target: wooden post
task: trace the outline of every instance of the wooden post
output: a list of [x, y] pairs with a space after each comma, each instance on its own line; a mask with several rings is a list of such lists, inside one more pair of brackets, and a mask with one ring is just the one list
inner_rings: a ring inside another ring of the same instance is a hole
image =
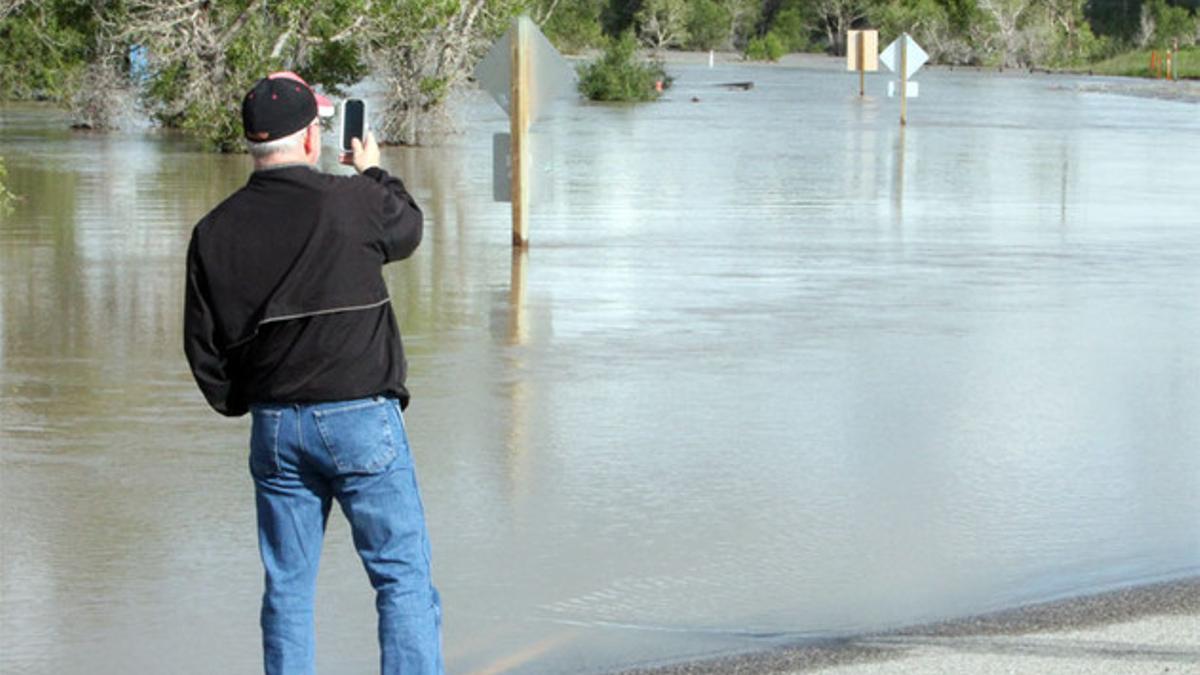
[[530, 116], [530, 72], [528, 19], [519, 17], [514, 19], [512, 33], [510, 109], [511, 138], [512, 186], [511, 195], [513, 230], [512, 240], [514, 247], [522, 248], [528, 246], [529, 182], [529, 153], [528, 132]]
[[508, 336], [509, 344], [518, 345], [525, 344], [528, 340], [529, 323], [526, 317], [527, 312], [525, 299], [526, 277], [526, 268], [525, 263], [530, 251], [526, 248], [513, 248], [510, 275], [509, 316]]
[[1172, 61], [1173, 67], [1171, 78], [1174, 82], [1178, 80], [1179, 52], [1178, 53], [1179, 45], [1178, 38], [1175, 38], [1173, 45], [1173, 57]]
[[860, 80], [860, 98], [865, 96], [865, 31], [859, 31], [857, 38], [857, 61]]
[[899, 70], [900, 80], [900, 122], [902, 126], [906, 126], [907, 110], [907, 47], [908, 37], [906, 32], [901, 35], [900, 54], [900, 66]]

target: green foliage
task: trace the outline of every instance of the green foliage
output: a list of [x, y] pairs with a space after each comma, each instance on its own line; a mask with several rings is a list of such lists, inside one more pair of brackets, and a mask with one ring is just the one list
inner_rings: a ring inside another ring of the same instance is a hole
[[556, 48], [565, 53], [578, 53], [586, 49], [602, 46], [604, 42], [601, 19], [603, 7], [601, 3], [590, 0], [561, 0], [549, 18], [541, 24], [541, 29]]
[[36, 99], [64, 100], [71, 92], [71, 84], [75, 82], [94, 53], [98, 29], [95, 16], [87, 3], [69, 0], [41, 0], [18, 5], [0, 24], [0, 99]]
[[334, 95], [342, 95], [346, 86], [362, 80], [370, 74], [359, 47], [352, 41], [320, 42], [312, 48], [306, 63], [301, 69], [306, 80], [311, 83], [321, 83], [326, 91]]
[[1196, 43], [1197, 25], [1197, 18], [1194, 12], [1182, 6], [1174, 6], [1163, 0], [1148, 0], [1143, 8], [1153, 20], [1153, 36], [1146, 46], [1162, 48], [1173, 46], [1176, 40], [1182, 45], [1192, 45]]
[[[1157, 51], [1157, 58], [1162, 60], [1164, 51], [1147, 49], [1128, 52], [1076, 69], [1103, 75], [1138, 77], [1155, 77], [1156, 73], [1150, 70], [1151, 51]], [[1193, 47], [1179, 50], [1177, 54], [1178, 78], [1183, 79], [1200, 80], [1200, 48]]]
[[[756, 0], [718, 0], [730, 11], [732, 31], [731, 40], [734, 50], [743, 51], [749, 40], [759, 35], [759, 26], [762, 21], [764, 13], [764, 3]], [[784, 0], [796, 2], [806, 2], [809, 0]]]
[[[732, 46], [753, 60], [774, 61], [791, 51], [824, 50], [839, 53], [847, 28], [877, 27], [884, 43], [902, 32], [911, 32], [936, 62], [1072, 68], [1145, 75], [1148, 50], [1108, 59], [1135, 46], [1163, 50], [1178, 41], [1183, 48], [1197, 43], [1199, 0], [482, 0], [482, 5], [454, 0], [213, 0], [185, 3], [174, 0], [0, 0], [0, 99], [52, 99], [72, 109], [77, 121], [102, 129], [114, 115], [108, 91], [132, 90], [127, 55], [133, 44], [147, 49], [149, 75], [135, 92], [144, 108], [164, 126], [182, 129], [213, 149], [234, 150], [241, 148], [240, 98], [256, 79], [273, 70], [290, 69], [334, 95], [370, 74], [387, 91], [376, 120], [379, 137], [394, 142], [417, 142], [417, 131], [467, 78], [482, 47], [502, 34], [514, 13], [529, 8], [552, 41], [566, 53], [606, 45], [604, 57], [581, 68], [580, 90], [594, 100], [652, 100], [655, 81], [669, 82], [661, 63], [637, 61], [635, 35], [654, 48], [720, 49]], [[1196, 60], [1195, 51], [1185, 51], [1182, 72], [1187, 77]]]
[[663, 48], [681, 45], [689, 39], [687, 25], [689, 8], [686, 0], [642, 0], [642, 5], [635, 17], [639, 36], [646, 45], [657, 50]]
[[619, 37], [634, 26], [635, 16], [642, 6], [642, 0], [606, 0], [601, 15], [603, 33], [610, 37]]
[[806, 16], [801, 8], [793, 6], [781, 10], [775, 17], [769, 32], [775, 34], [787, 52], [797, 52], [810, 51], [813, 47], [811, 38], [812, 30], [811, 17]]
[[1044, 8], [1045, 16], [1040, 18], [1049, 34], [1047, 49], [1038, 61], [1042, 64], [1054, 67], [1069, 67], [1092, 61], [1106, 55], [1111, 48], [1109, 40], [1098, 38], [1093, 32], [1085, 17], [1085, 0], [1049, 0]]
[[787, 52], [784, 43], [774, 31], [769, 31], [765, 36], [754, 38], [750, 40], [745, 51], [745, 57], [750, 60], [759, 61], [777, 61]]
[[985, 20], [976, 0], [939, 0], [939, 4], [944, 8], [949, 25], [949, 29], [955, 34], [964, 35], [968, 34], [974, 26], [982, 24]]
[[686, 25], [687, 38], [683, 44], [686, 49], [706, 51], [723, 47], [730, 37], [732, 15], [728, 7], [715, 0], [692, 0], [687, 10]]
[[0, 216], [11, 212], [12, 205], [16, 198], [7, 188], [5, 184], [5, 180], [7, 176], [7, 171], [5, 166], [3, 157], [0, 157]]
[[946, 8], [935, 0], [901, 0], [872, 7], [868, 15], [872, 24], [879, 29], [881, 43], [886, 44], [898, 37], [901, 33], [908, 32], [920, 43], [932, 43], [930, 39], [923, 39], [923, 35], [948, 25], [950, 20]]
[[[387, 2], [369, 2], [367, 29], [374, 80], [384, 87], [384, 103], [377, 108], [375, 130], [380, 142], [396, 144], [418, 144], [444, 124], [450, 124], [443, 108], [449, 94], [466, 83], [482, 51], [510, 27], [512, 17], [527, 6], [526, 0], [482, 0], [467, 2], [456, 0], [391, 0]], [[433, 80], [442, 84], [430, 87]]]
[[660, 80], [665, 86], [670, 82], [660, 61], [641, 62], [636, 59], [637, 43], [631, 31], [627, 31], [618, 38], [609, 39], [604, 54], [597, 60], [578, 67], [579, 79], [578, 86], [580, 93], [591, 100], [635, 102], [656, 100], [659, 95], [654, 84]]
[[[130, 7], [122, 39], [148, 48], [151, 74], [142, 91], [148, 111], [164, 126], [182, 129], [209, 148], [225, 152], [241, 149], [240, 100], [255, 81], [271, 71], [295, 70], [311, 84], [333, 92], [362, 78], [366, 71], [359, 41], [346, 39], [346, 33], [366, 7], [361, 0], [215, 0], [195, 8], [182, 7], [167, 0], [126, 0]], [[190, 31], [179, 31], [178, 21], [187, 21]]]

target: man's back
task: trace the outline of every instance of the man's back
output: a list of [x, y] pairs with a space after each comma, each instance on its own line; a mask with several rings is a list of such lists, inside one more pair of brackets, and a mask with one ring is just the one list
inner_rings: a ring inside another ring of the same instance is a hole
[[[325, 175], [304, 164], [255, 171], [246, 185], [207, 215], [195, 228], [189, 252], [189, 299], [187, 325], [189, 354], [199, 365], [196, 376], [211, 404], [224, 414], [242, 414], [253, 402], [306, 402], [344, 400], [381, 393], [408, 402], [402, 345], [381, 272], [382, 264], [409, 256], [421, 241], [422, 215], [400, 181], [374, 168], [357, 177]], [[203, 373], [215, 374], [206, 384]]]

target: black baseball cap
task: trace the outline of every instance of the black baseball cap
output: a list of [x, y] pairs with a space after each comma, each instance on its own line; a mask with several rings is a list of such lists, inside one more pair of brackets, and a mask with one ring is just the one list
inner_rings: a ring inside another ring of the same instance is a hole
[[258, 81], [245, 97], [242, 104], [243, 133], [248, 140], [256, 142], [265, 142], [285, 137], [305, 128], [318, 116], [326, 117], [333, 116], [334, 108], [329, 99], [316, 93], [302, 78], [290, 71], [274, 72]]

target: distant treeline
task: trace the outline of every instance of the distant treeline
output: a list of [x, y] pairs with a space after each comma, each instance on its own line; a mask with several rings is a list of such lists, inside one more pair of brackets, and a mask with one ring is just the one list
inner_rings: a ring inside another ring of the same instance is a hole
[[0, 0], [0, 100], [35, 99], [58, 101], [71, 111], [77, 126], [95, 128], [113, 127], [126, 108], [135, 108], [167, 127], [184, 130], [217, 150], [237, 150], [240, 146], [240, 99], [255, 81], [270, 71], [294, 70], [308, 81], [336, 95], [369, 75], [384, 88], [383, 105], [377, 109], [375, 130], [386, 143], [416, 143], [435, 122], [449, 94], [466, 81], [481, 52], [523, 7], [523, 0]]
[[561, 49], [576, 50], [600, 46], [605, 39], [631, 30], [647, 48], [748, 51], [756, 41], [767, 40], [784, 52], [844, 53], [845, 34], [850, 28], [877, 27], [886, 41], [906, 30], [939, 62], [953, 64], [1060, 67], [1076, 66], [1135, 48], [1194, 45], [1198, 40], [1197, 11], [1200, 0], [537, 0], [544, 31]]
[[57, 101], [70, 110], [78, 127], [111, 127], [125, 107], [135, 107], [166, 127], [182, 129], [216, 149], [238, 149], [240, 95], [266, 72], [288, 68], [335, 95], [368, 76], [385, 89], [375, 126], [385, 142], [416, 143], [438, 118], [450, 94], [468, 82], [475, 63], [518, 13], [528, 12], [562, 51], [572, 52], [635, 40], [652, 49], [737, 50], [753, 58], [775, 58], [791, 50], [842, 54], [847, 29], [878, 27], [885, 42], [903, 31], [913, 34], [936, 62], [1004, 66], [1076, 67], [1132, 49], [1196, 44], [1198, 0], [0, 0], [0, 100], [35, 99]]

